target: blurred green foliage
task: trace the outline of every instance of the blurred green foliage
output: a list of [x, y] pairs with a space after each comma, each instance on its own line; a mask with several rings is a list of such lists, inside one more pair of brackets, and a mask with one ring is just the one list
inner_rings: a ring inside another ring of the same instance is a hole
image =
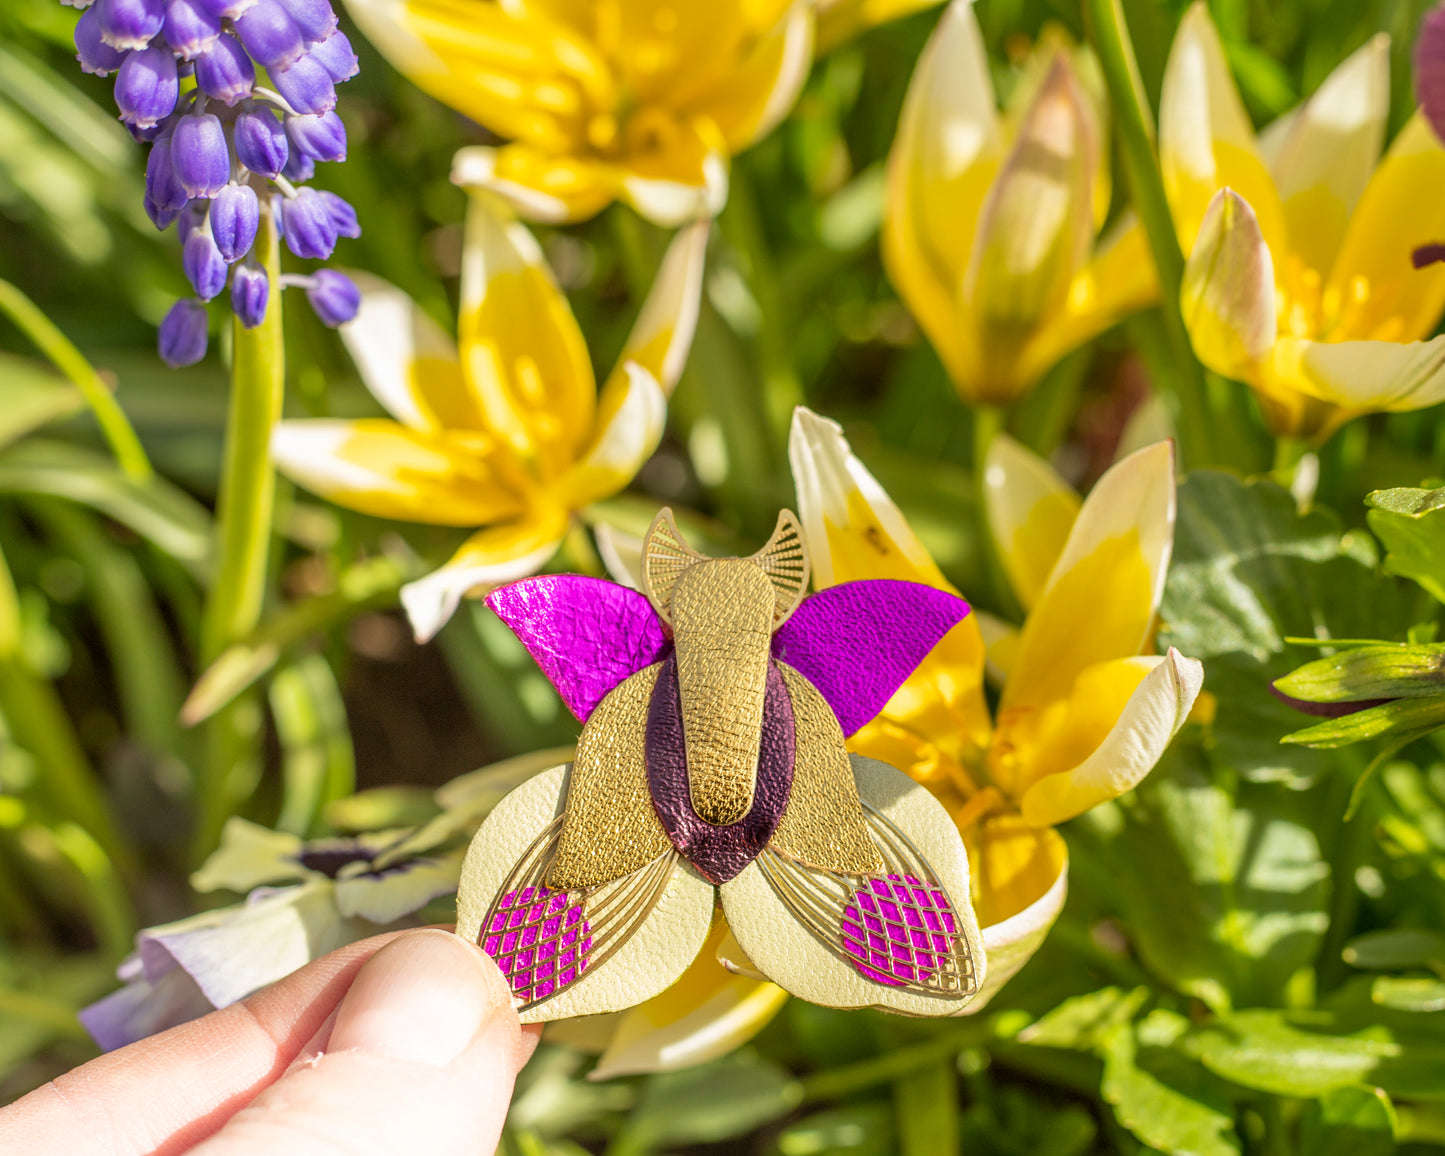
[[[1214, 378], [1208, 400], [1232, 434], [1217, 463], [1185, 481], [1160, 639], [1205, 662], [1211, 704], [1139, 790], [1070, 824], [1072, 896], [1044, 949], [980, 1016], [932, 1024], [791, 1003], [749, 1050], [698, 1070], [590, 1085], [582, 1053], [545, 1046], [520, 1082], [505, 1149], [511, 1156], [676, 1150], [809, 1156], [958, 1153], [1385, 1153], [1445, 1145], [1445, 744], [1436, 733], [1394, 751], [1344, 818], [1371, 751], [1279, 745], [1302, 718], [1269, 694], [1269, 683], [1320, 653], [1294, 639], [1426, 640], [1440, 616], [1440, 491], [1399, 491], [1445, 475], [1445, 426], [1433, 411], [1355, 421], [1322, 449], [1316, 505], [1306, 512], [1269, 479], [1273, 448], [1246, 390]], [[569, 741], [576, 729], [519, 644], [482, 609], [466, 606], [431, 649], [413, 646], [395, 609], [396, 587], [460, 541], [456, 532], [383, 523], [283, 492], [275, 578], [263, 624], [194, 687], [227, 388], [224, 350], [189, 371], [166, 371], [153, 353], [155, 324], [184, 288], [171, 234], [157, 235], [140, 210], [143, 156], [112, 116], [108, 84], [79, 74], [68, 46], [75, 13], [50, 0], [0, 4], [0, 277], [23, 288], [115, 387], [159, 474], [139, 482], [114, 464], [75, 388], [42, 364], [19, 331], [0, 321], [0, 721], [0, 1099], [9, 1099], [92, 1054], [73, 1010], [105, 992], [136, 928], [191, 912], [188, 803], [205, 753], [193, 723], [256, 683], [265, 695], [242, 699], [260, 752], [246, 814], [299, 835], [344, 828], [369, 805], [402, 816], [432, 787], [478, 764]], [[977, 606], [1007, 614], [1012, 604], [986, 567], [973, 474], [973, 420], [884, 276], [877, 249], [885, 161], [912, 66], [938, 16], [928, 12], [873, 31], [819, 61], [791, 117], [734, 165], [731, 194], [711, 248], [702, 319], [663, 447], [607, 518], [641, 529], [661, 502], [686, 507], [704, 539], [725, 546], [761, 540], [792, 495], [786, 460], [787, 421], [799, 402], [837, 418], [950, 576]], [[352, 156], [318, 179], [354, 203], [366, 230], [338, 259], [396, 282], [451, 330], [465, 196], [447, 180], [452, 153], [487, 134], [420, 93], [355, 35], [363, 69], [341, 100]], [[1251, 114], [1263, 122], [1288, 109], [1377, 30], [1393, 33], [1393, 129], [1411, 110], [1409, 51], [1422, 0], [1217, 0], [1210, 6]], [[1110, 462], [1128, 417], [1146, 394], [1152, 319], [1142, 316], [1064, 360], [1011, 416], [1009, 430], [1084, 487]], [[583, 227], [538, 231], [602, 369], [613, 364], [667, 237], [617, 206]], [[376, 413], [335, 336], [299, 309], [288, 315], [288, 412], [313, 415]], [[1061, 0], [983, 0], [978, 9], [1001, 93], [1046, 21], [1085, 37], [1080, 8]], [[1146, 92], [1155, 103], [1180, 2], [1125, 3]]]

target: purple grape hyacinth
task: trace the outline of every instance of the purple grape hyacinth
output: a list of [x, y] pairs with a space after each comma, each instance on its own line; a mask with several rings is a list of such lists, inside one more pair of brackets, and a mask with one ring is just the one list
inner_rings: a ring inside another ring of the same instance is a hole
[[[329, 258], [338, 238], [360, 236], [355, 209], [338, 195], [301, 186], [315, 174], [316, 163], [345, 160], [346, 128], [335, 114], [336, 86], [357, 74], [358, 60], [329, 0], [94, 0], [65, 0], [84, 9], [75, 28], [76, 57], [85, 73], [112, 77], [121, 120], [138, 141], [149, 142], [144, 208], [159, 230], [176, 224], [182, 247], [182, 266], [198, 297], [178, 300], [159, 328], [160, 355], [170, 366], [190, 365], [206, 355], [208, 324], [205, 303], [221, 294], [229, 282], [231, 306], [244, 327], [253, 328], [264, 320], [269, 295], [266, 271], [251, 252], [262, 221], [269, 221], [295, 256], [308, 260]], [[309, 275], [287, 275], [279, 285], [303, 288], [321, 321], [334, 326], [354, 315], [360, 292], [344, 274], [324, 269]]]

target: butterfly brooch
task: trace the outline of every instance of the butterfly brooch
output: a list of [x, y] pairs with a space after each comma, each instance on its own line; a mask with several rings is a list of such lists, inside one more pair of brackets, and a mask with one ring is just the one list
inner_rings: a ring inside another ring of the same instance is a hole
[[621, 1010], [655, 996], [677, 980], [707, 940], [718, 899], [736, 946], [730, 967], [771, 980], [799, 998], [834, 1007], [872, 1006], [911, 1015], [954, 1015], [978, 992], [985, 961], [971, 900], [966, 850], [949, 815], [928, 791], [893, 766], [845, 751], [845, 739], [875, 716], [933, 646], [970, 611], [952, 594], [901, 580], [854, 581], [807, 595], [808, 553], [796, 516], [784, 510], [769, 543], [750, 558], [710, 558], [689, 547], [665, 509], [643, 539], [642, 592], [601, 579], [568, 575], [541, 576], [496, 588], [486, 601], [524, 644], [583, 726], [573, 762], [536, 775], [500, 800], [470, 843], [458, 891], [457, 933], [481, 945], [503, 970], [524, 1023]]

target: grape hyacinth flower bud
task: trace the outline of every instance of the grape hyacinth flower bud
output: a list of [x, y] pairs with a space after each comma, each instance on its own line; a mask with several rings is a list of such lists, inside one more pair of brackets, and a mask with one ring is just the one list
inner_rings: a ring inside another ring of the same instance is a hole
[[205, 301], [211, 300], [225, 287], [228, 271], [228, 266], [209, 230], [203, 227], [191, 230], [182, 250], [182, 264], [185, 274], [200, 298]]
[[234, 22], [235, 29], [250, 56], [269, 71], [289, 68], [305, 51], [303, 35], [295, 22], [276, 0], [258, 0]]
[[359, 61], [348, 39], [340, 29], [337, 29], [312, 49], [309, 56], [324, 68], [333, 83], [341, 83], [355, 76], [359, 70]]
[[194, 364], [205, 356], [208, 340], [208, 317], [204, 304], [193, 299], [182, 299], [175, 303], [161, 323], [158, 339], [160, 357], [173, 369]]
[[95, 8], [90, 8], [83, 13], [76, 26], [74, 37], [78, 60], [84, 72], [105, 77], [120, 67], [125, 58], [125, 53], [104, 43], [99, 15]]
[[280, 122], [272, 112], [249, 106], [236, 118], [233, 137], [236, 155], [241, 164], [253, 172], [272, 178], [281, 174], [288, 162], [289, 148], [287, 138]]
[[179, 95], [179, 80], [175, 58], [165, 46], [157, 45], [129, 52], [118, 70], [114, 94], [123, 121], [136, 128], [145, 129], [153, 127], [174, 111]]
[[256, 77], [253, 63], [238, 40], [227, 31], [195, 59], [196, 82], [203, 93], [231, 107], [252, 93]]
[[236, 20], [255, 4], [255, 0], [199, 0], [222, 19]]
[[286, 69], [272, 74], [274, 88], [298, 114], [318, 114], [331, 111], [336, 104], [337, 96], [334, 85], [324, 67], [311, 56], [307, 55], [301, 57]]
[[145, 185], [147, 197], [159, 210], [175, 212], [186, 206], [188, 195], [175, 175], [171, 159], [171, 136], [163, 135], [153, 143], [147, 160]]
[[360, 290], [349, 277], [333, 270], [321, 269], [309, 279], [306, 291], [309, 302], [320, 320], [329, 327], [334, 328], [353, 320], [359, 309], [361, 298]]
[[329, 191], [322, 190], [318, 194], [325, 205], [335, 230], [340, 237], [357, 238], [361, 237], [361, 229], [355, 209], [341, 197]]
[[218, 117], [211, 114], [190, 114], [180, 118], [171, 139], [171, 162], [178, 180], [190, 197], [213, 197], [230, 179], [231, 164], [223, 127]]
[[305, 259], [328, 259], [334, 250], [338, 234], [326, 204], [313, 188], [301, 188], [295, 195], [284, 200], [281, 212], [282, 231], [288, 248], [298, 257]]
[[164, 40], [183, 61], [191, 61], [216, 42], [221, 33], [221, 20], [199, 0], [167, 0], [163, 30]]
[[145, 49], [162, 30], [165, 16], [163, 0], [97, 0], [96, 9], [102, 37], [106, 44], [120, 51]]
[[285, 130], [292, 145], [302, 154], [316, 161], [337, 162], [345, 160], [347, 148], [346, 129], [335, 111], [317, 115], [303, 115], [285, 118]]
[[290, 153], [281, 175], [287, 180], [296, 185], [310, 180], [315, 174], [315, 162], [310, 158], [293, 149]]
[[207, 213], [206, 201], [190, 201], [178, 215], [177, 228], [178, 238], [183, 250], [192, 231], [199, 227], [204, 223]]
[[337, 27], [338, 22], [329, 0], [277, 0], [299, 30], [307, 47], [325, 40]]
[[243, 327], [248, 329], [256, 327], [264, 320], [269, 298], [269, 280], [263, 268], [247, 263], [236, 265], [232, 278], [231, 293], [232, 308]]
[[259, 200], [254, 189], [249, 186], [231, 183], [219, 191], [211, 201], [209, 216], [212, 235], [221, 254], [228, 263], [237, 261], [250, 250], [258, 230], [260, 210]]

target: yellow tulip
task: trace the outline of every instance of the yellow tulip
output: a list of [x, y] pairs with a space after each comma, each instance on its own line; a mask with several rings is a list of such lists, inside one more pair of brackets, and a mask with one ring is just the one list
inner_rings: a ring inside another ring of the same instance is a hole
[[671, 245], [613, 373], [599, 393], [581, 332], [532, 235], [487, 194], [474, 194], [466, 222], [458, 341], [451, 338], [401, 291], [377, 278], [358, 276], [362, 308], [340, 332], [367, 386], [393, 417], [353, 420], [317, 419], [281, 422], [273, 435], [272, 454], [280, 470], [300, 485], [338, 504], [372, 515], [443, 526], [480, 527], [443, 567], [404, 588], [401, 596], [419, 640], [429, 639], [450, 618], [463, 596], [533, 573], [548, 562], [568, 530], [572, 512], [624, 489], [656, 448], [664, 428], [667, 399], [684, 366], [697, 319], [707, 232], [705, 223], [681, 231]]
[[[1174, 457], [1169, 442], [1149, 446], [1114, 465], [1083, 502], [1047, 465], [1002, 434], [989, 449], [983, 477], [988, 521], [1007, 572], [1028, 617], [1019, 631], [975, 612], [946, 636], [874, 721], [855, 734], [849, 748], [907, 770], [950, 807], [968, 848], [989, 969], [982, 994], [967, 1010], [976, 1011], [1037, 949], [1064, 903], [1069, 856], [1054, 826], [1130, 789], [1148, 774], [1188, 715], [1202, 684], [1202, 666], [1172, 649], [1164, 656], [1150, 655], [1156, 616], [1172, 546], [1175, 506]], [[789, 453], [818, 586], [866, 578], [902, 578], [953, 591], [897, 507], [856, 457], [836, 424], [800, 408], [795, 415]], [[991, 719], [983, 694], [986, 629], [988, 661], [1004, 679], [996, 718]]]
[[486, 187], [508, 198], [523, 215], [537, 221], [566, 222], [587, 219], [618, 198], [665, 227], [717, 213], [726, 200], [729, 158], [767, 133], [790, 110], [813, 58], [814, 13], [812, 0], [594, 0], [347, 0], [347, 8], [371, 43], [422, 88], [510, 142], [498, 147], [472, 147], [458, 153], [453, 176], [462, 185]]
[[1256, 136], [1228, 70], [1219, 37], [1202, 2], [1194, 4], [1183, 19], [1168, 60], [1161, 99], [1160, 162], [1178, 235], [1188, 259], [1180, 300], [1195, 352], [1208, 367], [1252, 386], [1276, 435], [1323, 441], [1346, 420], [1365, 412], [1413, 410], [1445, 400], [1445, 337], [1428, 340], [1445, 305], [1445, 265], [1413, 269], [1412, 250], [1445, 235], [1445, 200], [1429, 191], [1445, 185], [1445, 149], [1418, 112], [1380, 160], [1389, 108], [1389, 40], [1380, 34], [1338, 66], [1309, 99]]
[[1001, 406], [1020, 398], [1059, 358], [1157, 297], [1157, 285], [1141, 230], [1127, 227], [1095, 249], [1095, 236], [1110, 203], [1102, 90], [1091, 55], [1070, 51], [1059, 36], [1045, 36], [1005, 112], [998, 110], [984, 46], [970, 0], [953, 0], [920, 58], [912, 78], [889, 162], [883, 253], [889, 276], [936, 349], [960, 394], [970, 402]]

